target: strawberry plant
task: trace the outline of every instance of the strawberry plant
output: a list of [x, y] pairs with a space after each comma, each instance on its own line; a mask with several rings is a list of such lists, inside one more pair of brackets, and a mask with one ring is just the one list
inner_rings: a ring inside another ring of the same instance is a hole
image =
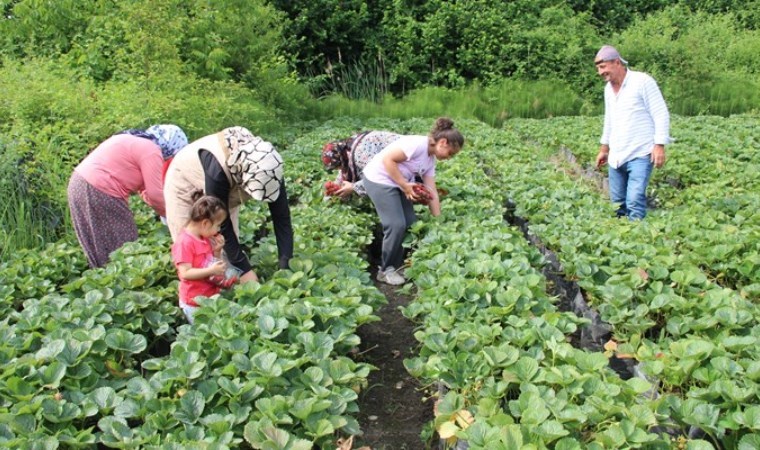
[[[438, 178], [447, 186], [440, 217], [433, 219], [422, 210], [406, 242], [413, 250], [405, 272], [415, 298], [402, 312], [417, 324], [418, 353], [403, 361], [408, 371], [438, 393], [436, 415], [430, 426], [449, 445], [465, 440], [470, 448], [757, 448], [760, 371], [756, 324], [758, 316], [758, 173], [751, 148], [759, 139], [751, 118], [676, 118], [670, 163], [655, 173], [651, 185], [660, 205], [640, 224], [618, 220], [599, 189], [556, 158], [560, 146], [573, 150], [581, 167], [594, 158], [599, 118], [557, 118], [544, 121], [512, 120], [508, 129], [494, 129], [477, 122], [459, 123], [472, 146], [437, 167]], [[38, 253], [20, 252], [0, 265], [0, 362], [0, 439], [8, 448], [22, 448], [30, 442], [43, 447], [176, 448], [334, 448], [337, 437], [360, 434], [356, 403], [372, 367], [348, 357], [360, 343], [357, 328], [376, 319], [374, 310], [385, 298], [371, 285], [365, 253], [378, 220], [368, 201], [322, 202], [325, 187], [318, 150], [323, 142], [362, 128], [425, 134], [429, 120], [355, 122], [347, 118], [322, 124], [283, 147], [296, 246], [289, 270], [278, 270], [278, 252], [266, 204], [251, 202], [241, 209], [241, 239], [262, 282], [235, 286], [212, 299], [202, 299], [194, 326], [187, 324], [177, 305], [177, 276], [170, 262], [168, 232], [140, 205], [135, 206], [141, 238], [114, 253], [108, 266], [89, 271], [79, 248], [67, 239]], [[580, 286], [584, 298], [611, 329], [611, 339], [599, 350], [579, 346], [578, 335], [592, 321], [567, 310], [567, 302], [551, 293], [552, 281], [544, 275], [550, 264], [534, 244], [553, 250], [562, 276]], [[630, 362], [636, 376], [626, 380], [608, 367], [611, 357]], [[504, 221], [504, 215], [527, 221], [521, 229]]]

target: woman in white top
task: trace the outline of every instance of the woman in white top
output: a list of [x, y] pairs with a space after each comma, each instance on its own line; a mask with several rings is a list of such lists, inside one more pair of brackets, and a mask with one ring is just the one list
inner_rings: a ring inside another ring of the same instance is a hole
[[464, 144], [464, 138], [460, 131], [453, 127], [454, 123], [450, 118], [438, 118], [428, 136], [416, 135], [403, 136], [391, 143], [369, 162], [363, 171], [365, 188], [378, 213], [383, 229], [381, 264], [377, 279], [388, 284], [399, 285], [406, 281], [396, 270], [403, 264], [403, 252], [402, 243], [407, 229], [416, 219], [412, 202], [419, 199], [414, 191], [415, 177], [419, 176], [428, 190], [431, 197], [428, 207], [432, 215], [436, 216], [440, 215], [440, 203], [436, 188], [435, 177], [436, 161], [448, 159], [458, 153]]

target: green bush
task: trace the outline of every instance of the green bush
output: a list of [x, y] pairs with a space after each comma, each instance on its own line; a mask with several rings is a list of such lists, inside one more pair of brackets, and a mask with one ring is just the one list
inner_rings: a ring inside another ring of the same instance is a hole
[[582, 0], [570, 0], [567, 2], [575, 12], [588, 14], [591, 18], [593, 24], [605, 34], [624, 29], [630, 25], [636, 19], [662, 9], [675, 1], [671, 0], [628, 0], [624, 2], [602, 2]]
[[18, 0], [2, 2], [4, 16], [0, 20], [0, 55], [25, 57], [30, 56], [53, 56], [70, 51], [76, 41], [77, 37], [82, 35], [86, 30], [91, 17], [97, 15], [98, 9], [107, 2], [81, 2], [77, 0], [59, 0], [55, 1], [37, 0]]
[[288, 66], [288, 59], [282, 50], [284, 42], [283, 29], [288, 19], [264, 0], [219, 0], [212, 2], [201, 0], [137, 0], [129, 2], [93, 1], [81, 5], [70, 0], [51, 2], [36, 0], [19, 0], [5, 6], [6, 16], [0, 22], [0, 53], [16, 57], [49, 56], [78, 71], [85, 77], [100, 82], [113, 80], [126, 82], [136, 79], [170, 78], [175, 74], [190, 72], [197, 77], [213, 81], [242, 81], [258, 95], [258, 99], [281, 114], [295, 115], [303, 111], [301, 106], [308, 95], [307, 89], [294, 86], [296, 78]]
[[[694, 13], [683, 7], [671, 7], [635, 22], [627, 29], [620, 33], [618, 49], [630, 64], [649, 72], [656, 76], [677, 76], [688, 79], [697, 79], [717, 73], [742, 68], [745, 61], [737, 61], [732, 57], [735, 52], [741, 52], [742, 48], [737, 46], [737, 38], [753, 36], [757, 40], [756, 32], [736, 29], [734, 16], [730, 14], [711, 15], [703, 13]], [[742, 40], [741, 45], [752, 45]]]
[[286, 49], [299, 73], [317, 76], [345, 69], [344, 65], [353, 63], [362, 59], [370, 48], [371, 36], [378, 31], [375, 26], [377, 21], [382, 15], [384, 1], [368, 2], [357, 0], [272, 0], [271, 4], [286, 15], [290, 19], [285, 24]]
[[[42, 230], [41, 237], [33, 242], [39, 243], [69, 231], [66, 198], [66, 187], [73, 167], [100, 142], [115, 132], [128, 128], [143, 128], [156, 123], [174, 123], [182, 127], [191, 140], [232, 125], [242, 125], [263, 136], [280, 132], [283, 123], [274, 110], [258, 100], [255, 92], [236, 82], [203, 80], [193, 76], [168, 73], [149, 77], [136, 77], [128, 81], [111, 81], [97, 85], [56, 60], [39, 58], [22, 62], [6, 58], [0, 68], [0, 95], [4, 100], [4, 108], [0, 109], [0, 176], [5, 181], [0, 190], [7, 202], [2, 217], [2, 228], [8, 230]], [[13, 248], [13, 241], [24, 247], [31, 242], [9, 239], [4, 249]]]
[[760, 31], [737, 28], [736, 16], [732, 13], [719, 14], [695, 13], [683, 6], [675, 6], [653, 14], [636, 22], [620, 34], [618, 48], [634, 70], [645, 71], [654, 76], [663, 87], [663, 92], [673, 112], [686, 115], [703, 114], [715, 114], [726, 115], [750, 111], [759, 107], [757, 87], [760, 82], [760, 60], [756, 57], [760, 52]]
[[381, 48], [386, 49], [391, 81], [397, 86], [416, 87], [430, 83], [454, 87], [464, 86], [468, 80], [479, 80], [489, 83], [502, 78], [513, 77], [528, 79], [557, 78], [575, 82], [590, 78], [586, 74], [589, 59], [598, 41], [598, 36], [585, 15], [576, 15], [568, 6], [549, 1], [522, 0], [513, 2], [490, 0], [478, 0], [463, 2], [433, 2], [426, 15], [417, 18], [413, 9], [409, 11], [400, 6], [386, 17], [382, 27], [383, 33]]

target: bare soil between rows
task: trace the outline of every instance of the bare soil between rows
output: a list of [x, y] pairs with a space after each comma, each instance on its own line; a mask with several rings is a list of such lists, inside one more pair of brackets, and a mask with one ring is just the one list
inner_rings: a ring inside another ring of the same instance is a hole
[[[430, 397], [430, 392], [408, 373], [403, 364], [404, 359], [416, 356], [419, 345], [413, 336], [415, 324], [403, 316], [399, 308], [414, 300], [411, 296], [399, 294], [396, 287], [375, 281], [376, 287], [387, 296], [388, 303], [374, 312], [381, 320], [361, 326], [357, 333], [362, 341], [357, 359], [373, 365], [377, 368], [369, 375], [367, 388], [359, 394], [359, 422], [364, 434], [355, 438], [353, 449], [368, 446], [373, 450], [420, 450], [432, 448], [432, 443], [423, 442], [420, 433], [433, 418], [433, 401]], [[377, 268], [373, 263], [371, 274], [374, 281]]]

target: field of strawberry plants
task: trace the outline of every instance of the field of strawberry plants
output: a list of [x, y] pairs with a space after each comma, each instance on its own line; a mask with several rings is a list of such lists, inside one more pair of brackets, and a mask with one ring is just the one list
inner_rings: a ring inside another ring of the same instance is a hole
[[[509, 122], [504, 130], [482, 130], [468, 133], [476, 147], [448, 166], [440, 177], [472, 195], [434, 232], [424, 233], [412, 265], [420, 291], [419, 302], [406, 309], [409, 316], [423, 318], [424, 332], [418, 333], [423, 346], [420, 358], [409, 362], [409, 369], [432, 382], [442, 381], [449, 389], [437, 425], [444, 435], [467, 439], [470, 448], [515, 448], [529, 443], [558, 448], [741, 448], [760, 448], [758, 336], [760, 272], [760, 184], [758, 153], [760, 138], [756, 117], [675, 119], [669, 166], [657, 172], [653, 184], [660, 206], [642, 224], [618, 220], [593, 184], [554, 157], [564, 147], [576, 153], [581, 165], [592, 163], [597, 149], [598, 119], [568, 119]], [[520, 234], [499, 221], [505, 202], [514, 202], [516, 215], [528, 220], [529, 231], [557, 254], [565, 277], [581, 285], [589, 303], [613, 331], [603, 353], [583, 351], [569, 345], [576, 327], [584, 325], [574, 316], [556, 311], [542, 284]], [[635, 376], [624, 380], [604, 367], [609, 355], [635, 362]]]
[[[445, 190], [440, 218], [430, 218], [423, 207], [406, 243], [411, 247], [403, 290], [416, 297], [402, 312], [416, 324], [417, 356], [404, 361], [408, 371], [439, 396], [433, 426], [445, 447], [480, 449], [622, 449], [627, 448], [760, 449], [760, 160], [760, 131], [757, 116], [674, 118], [668, 165], [656, 172], [651, 184], [655, 207], [643, 223], [614, 219], [613, 208], [592, 181], [557, 155], [569, 149], [582, 167], [591, 163], [596, 153], [600, 118], [567, 118], [508, 121], [502, 130], [474, 121], [458, 123], [468, 140], [463, 152], [438, 166], [438, 185]], [[141, 239], [120, 249], [105, 268], [90, 271], [75, 241], [65, 240], [40, 251], [25, 251], [0, 265], [0, 363], [0, 446], [7, 448], [220, 448], [288, 449], [335, 448], [337, 438], [359, 434], [358, 401], [373, 367], [351, 358], [359, 343], [357, 328], [378, 318], [373, 314], [385, 299], [370, 280], [366, 255], [377, 220], [368, 200], [323, 200], [323, 186], [332, 176], [323, 171], [318, 152], [324, 142], [368, 128], [425, 134], [432, 120], [358, 122], [347, 119], [328, 122], [283, 147], [296, 241], [291, 270], [277, 272], [275, 237], [268, 235], [266, 205], [246, 204], [241, 230], [263, 284], [238, 286], [204, 305], [191, 328], [176, 305], [177, 281], [170, 261], [168, 232], [138, 204]], [[539, 241], [557, 257], [556, 275], [579, 286], [587, 303], [612, 331], [594, 346], [583, 345], [579, 336], [591, 321], [570, 309], [547, 274], [548, 261], [534, 242]], [[625, 362], [626, 371], [610, 369], [610, 358]], [[507, 205], [523, 226], [506, 221]]]

